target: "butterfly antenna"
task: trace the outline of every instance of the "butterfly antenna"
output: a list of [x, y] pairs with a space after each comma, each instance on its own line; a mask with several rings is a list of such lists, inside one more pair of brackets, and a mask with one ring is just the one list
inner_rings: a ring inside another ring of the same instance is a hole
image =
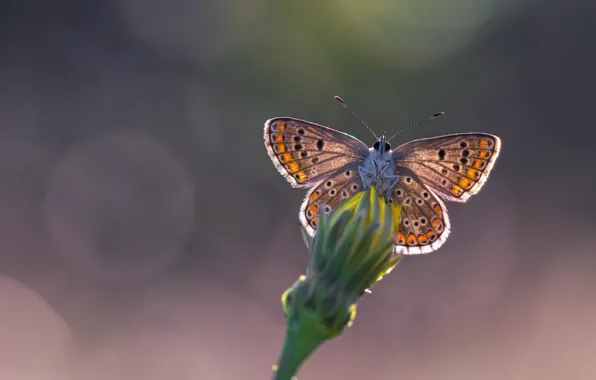
[[341, 103], [343, 106], [345, 108], [358, 120], [370, 131], [377, 140], [379, 139], [377, 136], [367, 124], [357, 115], [350, 109], [342, 98], [338, 96], [334, 96], [334, 99]]
[[412, 128], [416, 127], [433, 119], [440, 116], [444, 115], [444, 112], [439, 112], [422, 120], [399, 131], [388, 139], [387, 142], [388, 142], [395, 137], [404, 132]]

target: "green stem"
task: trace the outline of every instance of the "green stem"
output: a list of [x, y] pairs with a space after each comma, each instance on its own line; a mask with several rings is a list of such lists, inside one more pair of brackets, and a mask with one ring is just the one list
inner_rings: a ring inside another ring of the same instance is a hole
[[294, 377], [305, 360], [318, 348], [321, 343], [327, 339], [327, 330], [320, 323], [315, 316], [309, 313], [302, 313], [288, 321], [287, 326], [286, 335], [282, 351], [279, 358], [277, 368], [274, 373], [273, 380], [288, 380], [295, 379]]

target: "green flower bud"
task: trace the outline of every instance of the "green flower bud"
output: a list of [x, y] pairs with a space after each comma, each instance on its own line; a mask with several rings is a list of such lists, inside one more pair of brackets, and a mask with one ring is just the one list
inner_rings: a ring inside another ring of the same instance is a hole
[[346, 200], [328, 215], [321, 211], [315, 236], [311, 238], [302, 231], [309, 250], [309, 261], [306, 274], [302, 276], [288, 289], [282, 294], [282, 304], [287, 323], [286, 339], [275, 375], [276, 380], [289, 379], [295, 374], [305, 359], [322, 343], [339, 335], [352, 324], [356, 313], [356, 302], [370, 287], [388, 273], [398, 264], [402, 257], [393, 253], [393, 244], [397, 235], [400, 218], [401, 206], [387, 203], [372, 186], [366, 192], [361, 192]]

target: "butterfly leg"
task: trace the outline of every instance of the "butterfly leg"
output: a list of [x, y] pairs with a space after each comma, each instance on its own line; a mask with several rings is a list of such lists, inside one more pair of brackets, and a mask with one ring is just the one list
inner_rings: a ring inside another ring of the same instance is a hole
[[373, 167], [369, 170], [359, 165], [358, 169], [360, 177], [361, 177], [362, 183], [364, 190], [368, 189], [372, 183], [375, 177], [375, 168]]
[[385, 162], [382, 166], [382, 170], [380, 171], [379, 176], [383, 176], [383, 175], [388, 168], [390, 168], [390, 165], [386, 163]]
[[391, 184], [388, 189], [385, 196], [386, 200], [388, 201], [391, 195], [391, 193], [395, 186], [398, 182], [400, 178], [400, 176], [396, 174], [396, 175], [387, 176], [387, 179], [392, 181]]

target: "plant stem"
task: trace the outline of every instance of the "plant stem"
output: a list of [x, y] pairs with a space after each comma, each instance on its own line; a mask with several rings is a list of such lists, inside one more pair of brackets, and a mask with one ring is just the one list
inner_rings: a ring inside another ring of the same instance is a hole
[[321, 343], [327, 339], [327, 331], [314, 316], [309, 313], [302, 313], [291, 319], [287, 323], [286, 335], [282, 351], [279, 358], [277, 368], [274, 374], [273, 380], [289, 380], [293, 379], [303, 362], [318, 348]]

